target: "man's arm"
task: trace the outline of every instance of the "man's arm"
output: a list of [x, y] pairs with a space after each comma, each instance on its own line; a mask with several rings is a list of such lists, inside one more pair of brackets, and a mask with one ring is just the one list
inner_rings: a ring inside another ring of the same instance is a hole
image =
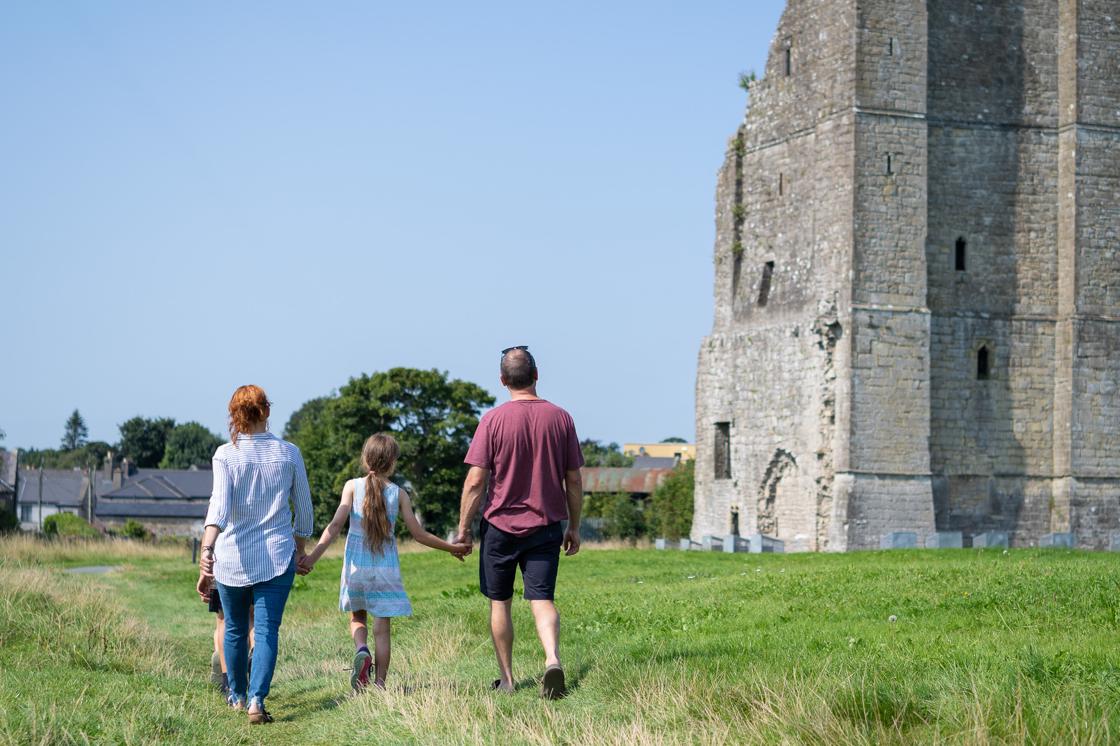
[[566, 554], [570, 556], [575, 554], [579, 551], [580, 545], [579, 531], [582, 506], [582, 477], [579, 468], [565, 472], [565, 487], [569, 517], [567, 531], [564, 538], [564, 546]]
[[490, 471], [478, 466], [471, 466], [465, 478], [461, 501], [461, 507], [457, 542], [471, 543], [471, 526], [480, 506]]

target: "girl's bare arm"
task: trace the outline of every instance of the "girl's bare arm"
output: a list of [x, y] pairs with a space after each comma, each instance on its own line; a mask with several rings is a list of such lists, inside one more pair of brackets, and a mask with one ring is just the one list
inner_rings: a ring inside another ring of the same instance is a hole
[[415, 516], [408, 493], [404, 489], [400, 489], [399, 506], [399, 512], [411, 536], [418, 542], [426, 546], [446, 551], [455, 555], [460, 561], [464, 561], [463, 556], [470, 548], [464, 544], [453, 544], [443, 540], [424, 529]]
[[310, 567], [316, 562], [339, 534], [349, 517], [352, 507], [354, 495], [353, 482], [347, 482], [342, 492], [340, 503], [331, 521], [325, 528], [317, 544], [307, 555], [307, 561]]

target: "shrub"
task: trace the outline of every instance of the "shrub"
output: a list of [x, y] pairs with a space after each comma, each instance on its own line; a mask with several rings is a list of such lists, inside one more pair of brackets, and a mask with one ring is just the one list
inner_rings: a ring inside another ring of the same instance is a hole
[[644, 514], [639, 502], [626, 493], [618, 493], [606, 497], [603, 504], [602, 514], [604, 519], [603, 528], [603, 534], [608, 537], [633, 540], [645, 534], [646, 527]]
[[19, 522], [14, 512], [8, 511], [0, 510], [0, 533], [6, 533], [14, 531], [18, 528]]
[[658, 537], [674, 540], [690, 535], [694, 506], [694, 481], [695, 461], [680, 463], [676, 468], [655, 491], [650, 499], [650, 512], [649, 519], [650, 527]]
[[43, 531], [46, 536], [73, 537], [84, 537], [91, 538], [100, 536], [99, 532], [81, 517], [74, 514], [62, 512], [53, 514], [46, 517], [43, 522]]
[[121, 535], [134, 539], [145, 540], [149, 537], [149, 533], [142, 523], [130, 518], [128, 518], [122, 527], [121, 531]]

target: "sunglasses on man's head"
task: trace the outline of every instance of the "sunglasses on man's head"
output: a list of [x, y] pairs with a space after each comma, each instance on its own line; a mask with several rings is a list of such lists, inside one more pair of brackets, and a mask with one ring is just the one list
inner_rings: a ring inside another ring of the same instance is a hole
[[519, 345], [515, 346], [506, 348], [501, 351], [501, 355], [504, 356], [511, 351], [516, 350], [528, 351], [528, 345]]

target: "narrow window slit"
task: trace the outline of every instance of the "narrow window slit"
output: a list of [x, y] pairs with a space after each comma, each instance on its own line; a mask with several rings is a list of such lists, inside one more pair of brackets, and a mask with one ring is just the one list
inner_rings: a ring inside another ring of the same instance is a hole
[[792, 72], [792, 46], [787, 46], [785, 50], [785, 76], [791, 76]]
[[730, 422], [716, 422], [715, 427], [715, 438], [713, 451], [714, 463], [714, 479], [731, 479], [730, 440]]
[[770, 290], [774, 265], [774, 261], [769, 261], [764, 264], [762, 277], [759, 290], [758, 305], [764, 307], [767, 303]]
[[894, 37], [889, 38], [888, 51], [888, 56], [894, 56], [895, 52], [896, 42]]
[[990, 377], [990, 354], [987, 346], [981, 346], [977, 353], [977, 380], [988, 380]]
[[780, 172], [779, 174], [778, 193], [781, 197], [784, 193], [784, 173]]
[[966, 257], [967, 243], [964, 237], [958, 237], [955, 246], [955, 267], [956, 271], [966, 271]]
[[889, 152], [886, 156], [886, 175], [893, 175], [893, 169], [892, 156]]

